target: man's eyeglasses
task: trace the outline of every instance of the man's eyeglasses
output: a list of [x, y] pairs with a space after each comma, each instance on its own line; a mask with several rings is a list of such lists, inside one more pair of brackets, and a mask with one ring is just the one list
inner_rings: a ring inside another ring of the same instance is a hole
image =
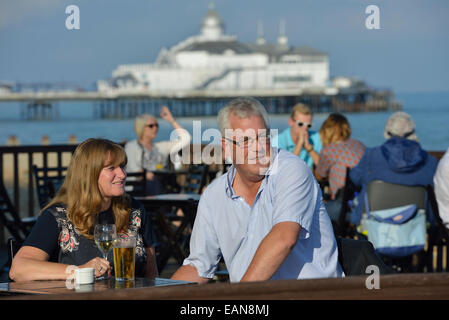
[[255, 144], [256, 140], [257, 141], [262, 144], [266, 144], [270, 141], [270, 137], [269, 134], [264, 133], [259, 135], [256, 138], [248, 136], [245, 136], [236, 140], [233, 140], [225, 137], [224, 139], [231, 142], [237, 146], [238, 147], [243, 148], [247, 148]]
[[153, 124], [147, 124], [146, 126], [150, 128], [151, 129], [154, 127], [158, 128], [159, 126], [159, 124], [157, 123]]
[[308, 130], [309, 129], [313, 126], [311, 125], [313, 124], [305, 122], [297, 121], [297, 125], [300, 127], [307, 126]]

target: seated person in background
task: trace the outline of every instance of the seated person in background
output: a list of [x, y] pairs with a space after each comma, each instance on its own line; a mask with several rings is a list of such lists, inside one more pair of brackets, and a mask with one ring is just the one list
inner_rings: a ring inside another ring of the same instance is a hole
[[449, 229], [449, 148], [444, 155], [440, 160], [433, 180], [434, 184], [435, 194], [438, 206], [438, 211], [444, 225]]
[[147, 195], [163, 194], [163, 185], [157, 178], [152, 171], [163, 168], [168, 161], [168, 157], [175, 162], [174, 164], [176, 169], [181, 163], [177, 153], [183, 148], [189, 144], [191, 139], [190, 134], [179, 125], [175, 120], [167, 107], [163, 106], [161, 110], [161, 118], [169, 122], [176, 131], [179, 140], [154, 142], [157, 136], [159, 125], [155, 117], [146, 114], [136, 117], [134, 124], [134, 129], [138, 138], [125, 144], [125, 149], [128, 159], [127, 167], [125, 168], [127, 172], [139, 172], [144, 169], [148, 172], [146, 173], [147, 183]]
[[[433, 183], [433, 179], [437, 165], [437, 159], [429, 154], [421, 148], [415, 130], [415, 123], [409, 114], [401, 111], [392, 114], [387, 121], [384, 132], [384, 137], [388, 140], [380, 146], [366, 149], [364, 154], [358, 165], [351, 170], [350, 177], [355, 186], [363, 187], [357, 199], [357, 205], [350, 217], [353, 224], [358, 225], [361, 221], [366, 189], [369, 183], [374, 180], [380, 180], [390, 183], [412, 186], [420, 185], [425, 186]], [[430, 222], [434, 219], [430, 217]]]
[[337, 245], [330, 220], [324, 207], [319, 186], [306, 164], [292, 153], [270, 146], [268, 117], [265, 108], [254, 98], [239, 98], [232, 101], [219, 112], [218, 122], [222, 137], [222, 148], [227, 158], [232, 159], [233, 164], [227, 172], [209, 184], [201, 197], [190, 241], [190, 255], [171, 278], [204, 283], [213, 277], [220, 259], [224, 258], [231, 282], [248, 281], [260, 281], [272, 279], [293, 279], [338, 277], [344, 275], [338, 261]]
[[146, 276], [154, 278], [157, 274], [151, 222], [142, 205], [124, 193], [124, 185], [126, 174], [123, 169], [126, 164], [126, 154], [121, 146], [108, 140], [100, 139], [88, 139], [79, 145], [75, 151], [63, 184], [55, 197], [43, 210], [31, 232], [14, 258], [10, 271], [10, 279], [17, 281], [40, 280], [65, 280], [69, 275], [66, 271], [71, 264], [83, 268], [91, 267], [95, 269], [95, 276], [99, 277], [111, 271], [112, 254], [108, 254], [108, 260], [101, 258], [102, 254], [95, 244], [93, 233], [96, 224], [115, 224], [118, 232], [125, 236], [131, 232], [137, 234], [136, 261], [136, 277]]
[[288, 128], [278, 135], [278, 146], [274, 146], [291, 152], [298, 156], [305, 161], [309, 168], [313, 168], [313, 166], [318, 164], [319, 156], [322, 146], [319, 133], [315, 131], [311, 130], [312, 124], [312, 110], [306, 105], [299, 103], [293, 107], [291, 115], [288, 120], [289, 128]]
[[357, 165], [362, 157], [365, 150], [365, 146], [360, 141], [350, 138], [351, 134], [351, 130], [350, 125], [347, 119], [344, 115], [337, 113], [331, 113], [321, 126], [320, 131], [320, 135], [323, 146], [320, 154], [320, 158], [315, 173], [317, 180], [327, 179], [329, 183], [330, 193], [330, 199], [325, 204], [328, 213], [332, 221], [337, 221], [340, 211], [343, 192], [338, 192], [344, 188], [346, 180], [346, 168], [352, 168]]

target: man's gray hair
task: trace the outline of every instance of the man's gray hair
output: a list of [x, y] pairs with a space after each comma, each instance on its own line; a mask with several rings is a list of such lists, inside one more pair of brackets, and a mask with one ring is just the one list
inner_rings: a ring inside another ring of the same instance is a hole
[[252, 116], [260, 116], [265, 124], [265, 128], [269, 130], [269, 125], [268, 114], [265, 108], [257, 99], [249, 97], [243, 97], [234, 99], [221, 109], [218, 114], [217, 119], [220, 131], [223, 137], [225, 136], [225, 130], [230, 129], [229, 118], [231, 113], [240, 118], [248, 118]]
[[399, 137], [406, 138], [410, 140], [419, 141], [415, 131], [415, 124], [413, 120], [409, 114], [405, 112], [399, 111], [392, 114], [387, 121], [384, 132], [384, 136], [387, 140], [392, 137]]

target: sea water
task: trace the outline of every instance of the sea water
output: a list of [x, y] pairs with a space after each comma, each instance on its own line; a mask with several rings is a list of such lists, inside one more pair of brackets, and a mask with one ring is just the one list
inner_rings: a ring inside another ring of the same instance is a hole
[[[118, 142], [135, 139], [135, 134], [133, 130], [133, 119], [117, 120], [109, 120], [93, 119], [93, 108], [91, 103], [80, 103], [72, 102], [59, 104], [59, 119], [51, 121], [30, 121], [20, 120], [20, 104], [0, 103], [0, 145], [4, 145], [10, 135], [15, 135], [22, 145], [36, 145], [40, 144], [42, 136], [48, 136], [51, 144], [66, 144], [70, 135], [75, 135], [79, 142], [91, 137], [102, 137]], [[426, 150], [441, 151], [447, 150], [449, 146], [449, 92], [441, 93], [411, 93], [397, 94], [396, 99], [403, 103], [403, 110], [411, 115], [416, 124], [416, 132], [422, 145]], [[385, 141], [383, 134], [386, 121], [393, 112], [372, 112], [368, 113], [346, 113], [352, 129], [352, 137], [358, 139], [368, 147], [372, 147], [381, 144]], [[194, 121], [201, 121], [201, 131], [211, 128], [218, 128], [215, 115], [214, 117], [176, 118], [177, 122], [192, 134]], [[289, 115], [272, 115], [270, 117], [270, 127], [280, 132], [286, 129]], [[157, 140], [168, 140], [173, 129], [166, 121], [159, 119], [160, 127]], [[318, 130], [328, 114], [315, 114], [313, 121], [313, 130]], [[201, 141], [206, 144], [211, 141]]]

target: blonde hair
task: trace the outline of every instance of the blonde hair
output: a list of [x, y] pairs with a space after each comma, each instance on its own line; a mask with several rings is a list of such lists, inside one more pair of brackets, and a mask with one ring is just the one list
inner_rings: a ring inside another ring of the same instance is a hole
[[[63, 184], [54, 198], [41, 210], [43, 211], [52, 206], [58, 204], [65, 204], [67, 212], [67, 217], [74, 225], [80, 234], [89, 239], [93, 238], [93, 229], [97, 221], [97, 215], [101, 212], [102, 196], [98, 185], [98, 181], [101, 170], [106, 166], [113, 165], [125, 166], [127, 161], [126, 154], [123, 148], [119, 145], [111, 141], [104, 139], [95, 139], [91, 138], [83, 142], [76, 148], [69, 167]], [[111, 206], [114, 216], [116, 226], [119, 233], [125, 231], [129, 223], [130, 203], [130, 197], [125, 193], [121, 196], [112, 198]]]
[[320, 131], [320, 135], [321, 141], [323, 146], [325, 146], [338, 141], [345, 141], [350, 137], [351, 133], [351, 129], [348, 121], [346, 117], [339, 113], [331, 113], [328, 117], [324, 122], [321, 127], [319, 133]]
[[157, 121], [155, 117], [151, 115], [147, 114], [143, 114], [135, 118], [134, 125], [134, 130], [139, 140], [141, 138], [144, 127], [145, 127], [148, 120], [154, 120], [157, 124]]
[[297, 103], [297, 104], [293, 106], [291, 116], [289, 116], [293, 119], [296, 113], [299, 113], [305, 115], [312, 115], [312, 111], [309, 106], [306, 105], [301, 103]]

